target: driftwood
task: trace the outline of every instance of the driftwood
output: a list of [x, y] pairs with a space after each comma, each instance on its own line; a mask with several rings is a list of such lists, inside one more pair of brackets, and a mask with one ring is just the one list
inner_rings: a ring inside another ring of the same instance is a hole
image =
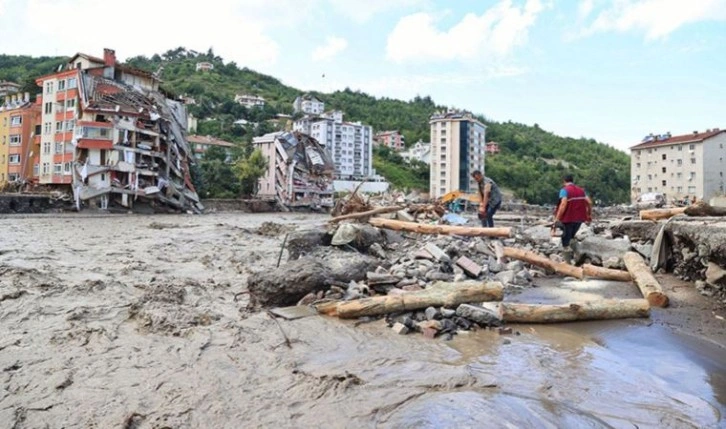
[[329, 220], [330, 223], [334, 223], [339, 222], [344, 220], [355, 219], [359, 219], [374, 216], [374, 215], [395, 212], [405, 209], [403, 208], [405, 207], [394, 206], [390, 207], [380, 207], [362, 212], [352, 213], [335, 217]]
[[619, 281], [625, 282], [629, 282], [633, 280], [632, 277], [628, 271], [619, 270], [615, 269], [610, 269], [589, 264], [584, 264], [582, 267], [585, 276], [599, 279]]
[[499, 282], [486, 282], [469, 281], [465, 282], [437, 282], [423, 290], [395, 295], [378, 296], [369, 298], [340, 302], [335, 306], [328, 304], [317, 308], [319, 312], [329, 315], [347, 319], [368, 316], [372, 316], [422, 309], [432, 306], [437, 307], [453, 307], [463, 303], [491, 301], [501, 301], [503, 297], [503, 285]]
[[719, 217], [726, 216], [726, 208], [722, 207], [715, 207], [708, 204], [702, 201], [700, 201], [695, 204], [685, 208], [685, 214], [689, 216], [699, 217], [703, 217], [710, 216]]
[[421, 224], [413, 222], [408, 222], [379, 218], [370, 218], [369, 223], [374, 226], [398, 231], [402, 230], [411, 232], [427, 234], [442, 234], [446, 235], [451, 234], [465, 236], [498, 237], [510, 237], [512, 233], [511, 228], [507, 227], [497, 227], [491, 228], [439, 225]]
[[504, 247], [504, 256], [524, 261], [537, 266], [562, 274], [580, 279], [584, 277], [583, 269], [566, 263], [556, 262], [544, 256], [531, 251], [508, 247]]
[[674, 216], [686, 213], [686, 207], [680, 207], [678, 208], [655, 209], [643, 210], [639, 212], [641, 220], [656, 220], [667, 219]]
[[623, 257], [624, 262], [634, 281], [642, 293], [644, 298], [653, 306], [662, 307], [667, 307], [669, 303], [668, 297], [664, 294], [660, 285], [653, 275], [651, 271], [640, 254], [631, 251], [625, 253]]
[[649, 317], [649, 302], [643, 299], [623, 299], [621, 300], [603, 300], [556, 305], [525, 304], [506, 302], [500, 303], [499, 308], [500, 317], [504, 322], [535, 323], [546, 323], [567, 322], [585, 320], [598, 320]]

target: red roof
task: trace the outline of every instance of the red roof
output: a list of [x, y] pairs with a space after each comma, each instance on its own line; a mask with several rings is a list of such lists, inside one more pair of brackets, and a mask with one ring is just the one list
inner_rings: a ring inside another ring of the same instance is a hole
[[706, 132], [698, 133], [694, 133], [677, 136], [671, 136], [670, 138], [658, 140], [655, 135], [653, 141], [646, 141], [631, 147], [630, 150], [645, 149], [655, 147], [677, 144], [700, 142], [707, 139], [715, 136], [726, 131], [726, 130], [713, 129]]

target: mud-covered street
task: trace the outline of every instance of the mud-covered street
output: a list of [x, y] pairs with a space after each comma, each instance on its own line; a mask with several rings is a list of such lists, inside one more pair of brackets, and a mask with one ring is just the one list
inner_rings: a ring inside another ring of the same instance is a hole
[[[717, 428], [726, 426], [726, 335], [723, 322], [693, 286], [666, 275], [659, 277], [671, 300], [671, 308], [652, 310], [650, 319], [541, 325], [511, 325], [515, 333], [504, 336], [492, 330], [461, 332], [450, 341], [396, 335], [381, 319], [367, 323], [317, 316], [288, 321], [273, 318], [265, 311], [248, 311], [247, 276], [275, 268], [285, 232], [310, 228], [327, 220], [328, 215], [219, 213], [199, 216], [173, 215], [148, 216], [68, 215], [7, 216], [0, 218], [0, 428], [109, 428], [370, 427]], [[544, 278], [536, 288], [526, 290], [513, 299], [557, 302], [566, 294], [585, 295], [610, 290], [616, 286], [582, 282], [561, 283]], [[609, 292], [627, 297], [634, 289]], [[280, 226], [259, 228], [272, 220]]]

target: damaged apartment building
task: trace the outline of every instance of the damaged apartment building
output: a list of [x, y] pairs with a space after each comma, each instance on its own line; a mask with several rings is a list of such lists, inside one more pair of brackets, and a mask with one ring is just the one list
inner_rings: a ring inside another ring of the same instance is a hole
[[261, 150], [268, 162], [267, 174], [261, 178], [259, 182], [258, 196], [276, 199], [280, 205], [287, 208], [304, 207], [333, 207], [333, 180], [335, 173], [335, 165], [330, 155], [326, 150], [315, 138], [299, 132], [276, 132], [252, 139], [255, 147]]
[[200, 212], [203, 208], [191, 180], [189, 165], [194, 159], [186, 139], [186, 110], [180, 102], [169, 99], [159, 91], [159, 79], [158, 75], [117, 63], [114, 50], [105, 49], [103, 59], [78, 53], [55, 73], [37, 79], [36, 83], [42, 88], [40, 137], [36, 138], [35, 165], [39, 185], [71, 185], [76, 206], [80, 210], [83, 205], [94, 205], [105, 210], [112, 206], [133, 209], [143, 205], [158, 209]]

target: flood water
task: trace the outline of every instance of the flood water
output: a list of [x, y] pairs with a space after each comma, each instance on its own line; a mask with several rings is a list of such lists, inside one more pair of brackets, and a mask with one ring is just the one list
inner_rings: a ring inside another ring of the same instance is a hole
[[[694, 337], [663, 322], [679, 311], [679, 298], [673, 299], [674, 309], [658, 310], [651, 319], [547, 325], [515, 325], [512, 336], [486, 330], [459, 334], [451, 341], [425, 339], [422, 335], [398, 336], [381, 321], [363, 324], [316, 316], [277, 323], [265, 313], [246, 313], [245, 279], [249, 272], [273, 268], [283, 236], [262, 236], [253, 230], [270, 216], [217, 214], [201, 216], [134, 216], [119, 218], [34, 217], [2, 219], [4, 235], [0, 244], [0, 428], [194, 428], [287, 427], [374, 428], [726, 428], [726, 351], [720, 337]], [[323, 217], [277, 214], [274, 221], [299, 227], [322, 221]], [[593, 294], [592, 285], [558, 284], [559, 292]], [[533, 295], [560, 299], [544, 286]], [[528, 299], [527, 291], [511, 299]]]

